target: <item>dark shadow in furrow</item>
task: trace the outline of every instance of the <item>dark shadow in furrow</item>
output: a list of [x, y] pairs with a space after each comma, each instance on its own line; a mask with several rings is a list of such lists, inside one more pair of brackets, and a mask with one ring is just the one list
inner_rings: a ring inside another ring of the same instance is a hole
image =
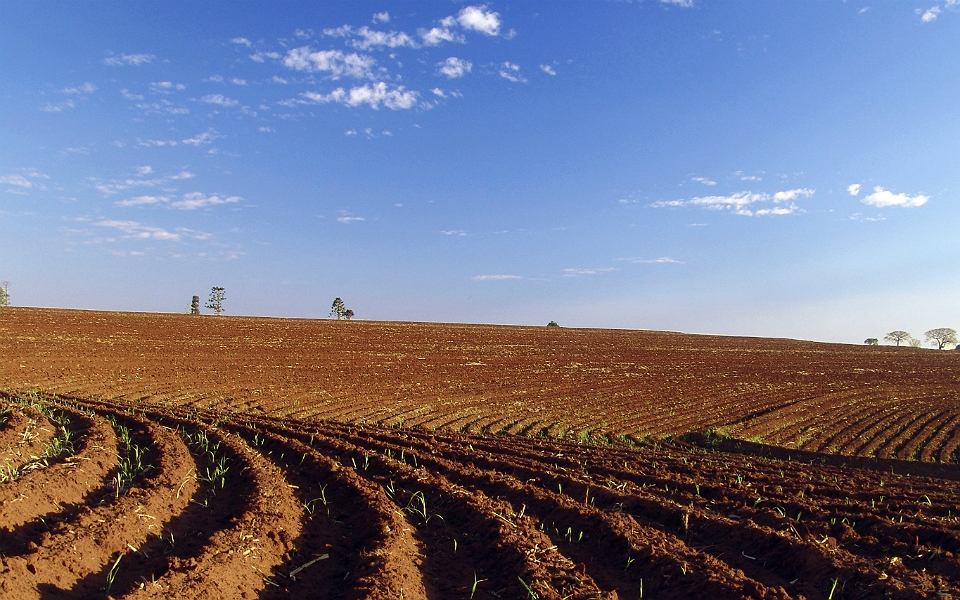
[[260, 594], [262, 599], [282, 598], [309, 593], [311, 598], [336, 599], [354, 596], [351, 583], [358, 578], [375, 575], [368, 566], [360, 565], [363, 550], [376, 547], [382, 535], [381, 526], [382, 518], [357, 488], [337, 472], [338, 467], [317, 449], [271, 427], [258, 428], [252, 424], [245, 426], [221, 425], [239, 434], [265, 457], [284, 470], [287, 481], [297, 487], [293, 490], [307, 513], [301, 534], [294, 542], [289, 564], [301, 566], [324, 554], [330, 557], [318, 561], [290, 578], [288, 572], [273, 580], [278, 587], [269, 587]]
[[[937, 412], [932, 415], [926, 414], [926, 419], [921, 421], [919, 416], [899, 434], [890, 439], [885, 446], [880, 449], [881, 455], [887, 447], [891, 448], [888, 452], [893, 453], [902, 460], [909, 460], [913, 461], [918, 459], [922, 450], [922, 444], [929, 435], [924, 437], [924, 439], [917, 439], [920, 433], [943, 416], [944, 412]], [[913, 450], [909, 455], [905, 455], [906, 449], [913, 444], [916, 439], [916, 443]]]
[[[469, 467], [463, 467], [443, 459], [436, 459], [428, 453], [420, 456], [419, 463], [430, 466], [450, 481], [488, 496], [506, 499], [517, 513], [525, 505], [530, 516], [536, 516], [543, 524], [543, 530], [565, 555], [587, 566], [590, 575], [602, 589], [615, 590], [625, 597], [630, 597], [638, 592], [639, 577], [643, 578], [645, 591], [649, 593], [676, 594], [670, 586], [683, 585], [692, 594], [692, 590], [719, 598], [740, 598], [743, 593], [725, 582], [718, 582], [699, 574], [683, 575], [684, 561], [649, 548], [636, 552], [621, 532], [599, 512], [587, 514], [576, 508], [559, 506], [555, 500], [542, 498], [544, 490], [538, 492], [528, 485], [515, 480], [515, 487], [500, 479], [510, 475], [491, 475], [478, 470], [476, 474], [468, 474]], [[621, 562], [626, 566], [628, 558], [633, 558], [636, 563], [628, 569], [612, 566]], [[551, 527], [551, 522], [557, 526], [572, 528], [570, 535]], [[579, 532], [590, 532], [588, 540], [578, 539]], [[584, 485], [580, 492], [587, 490]]]
[[[411, 466], [381, 454], [383, 448], [374, 443], [365, 448], [352, 443], [359, 440], [342, 440], [322, 433], [314, 436], [311, 447], [327, 452], [331, 458], [336, 458], [348, 469], [357, 461], [357, 474], [378, 485], [403, 514], [414, 529], [414, 536], [426, 547], [421, 570], [428, 597], [436, 600], [469, 596], [474, 574], [485, 582], [478, 584], [476, 598], [495, 597], [488, 594], [487, 590], [516, 590], [518, 577], [526, 574], [524, 556], [516, 547], [504, 545], [500, 533], [499, 522], [470, 505], [462, 498], [450, 493], [437, 484], [423, 480]], [[307, 441], [312, 434], [270, 426], [272, 430]], [[404, 458], [412, 463], [417, 460], [408, 452]]]
[[[857, 575], [852, 569], [837, 567], [818, 549], [803, 543], [798, 544], [767, 531], [729, 524], [713, 518], [703, 521], [708, 524], [702, 533], [688, 530], [684, 536], [692, 544], [703, 543], [706, 552], [743, 571], [751, 578], [768, 586], [789, 588], [791, 592], [817, 595], [821, 592], [815, 586], [800, 582], [792, 587], [789, 582], [798, 579], [805, 581], [822, 579], [825, 573], [836, 572], [849, 579]], [[678, 536], [683, 527], [683, 510], [666, 507], [664, 500], [648, 500], [634, 496], [616, 495], [605, 490], [597, 490], [596, 494], [620, 499], [620, 506], [640, 521], [669, 535]], [[548, 486], [562, 481], [574, 498], [587, 493], [585, 484], [560, 476], [551, 476]], [[758, 553], [754, 548], [762, 550], [764, 555], [760, 564], [748, 557], [745, 548]], [[536, 477], [536, 470], [513, 465], [512, 475], [519, 476], [518, 470], [525, 471], [525, 475]], [[605, 505], [598, 504], [598, 508], [614, 509], [619, 503], [611, 498]], [[421, 462], [433, 461], [430, 456], [423, 456]], [[484, 463], [487, 459], [480, 457], [475, 462]], [[636, 510], [627, 510], [627, 506], [632, 503]], [[564, 540], [554, 540], [559, 546]]]
[[[102, 486], [84, 495], [78, 502], [62, 505], [60, 510], [37, 516], [35, 520], [14, 529], [0, 528], [0, 553], [7, 556], [21, 556], [31, 552], [31, 546], [36, 547], [41, 541], [44, 535], [58, 527], [65, 526], [74, 521], [80, 513], [89, 507], [105, 504], [115, 499], [115, 488], [111, 482], [119, 471], [120, 467], [116, 466], [107, 472]], [[78, 434], [74, 455], [81, 455], [86, 448], [89, 440], [85, 434], [94, 426], [92, 420], [78, 412], [70, 411], [71, 422], [80, 421], [84, 423], [83, 429]], [[124, 421], [131, 429], [132, 437], [142, 444], [149, 440], [149, 436], [139, 424], [131, 425]], [[148, 463], [154, 456], [149, 451], [146, 459]], [[41, 471], [35, 471], [37, 478], [42, 476]]]
[[[169, 521], [160, 536], [148, 538], [137, 551], [126, 553], [121, 561], [109, 595], [119, 597], [131, 592], [143, 583], [148, 584], [171, 570], [191, 570], [197, 567], [196, 557], [200, 555], [216, 532], [230, 527], [234, 519], [247, 511], [251, 503], [250, 494], [252, 479], [245, 474], [244, 460], [222, 444], [217, 452], [229, 459], [229, 476], [226, 487], [215, 489], [211, 483], [200, 483], [198, 491], [186, 510]], [[81, 580], [70, 591], [56, 590], [57, 598], [85, 598], [98, 597], [104, 593], [108, 573], [113, 566], [112, 562]], [[149, 418], [184, 431], [194, 432], [206, 429], [203, 425], [159, 414], [150, 414]], [[202, 451], [188, 446], [197, 463], [198, 470], [212, 465], [210, 459]], [[217, 442], [217, 435], [207, 432], [210, 442]]]

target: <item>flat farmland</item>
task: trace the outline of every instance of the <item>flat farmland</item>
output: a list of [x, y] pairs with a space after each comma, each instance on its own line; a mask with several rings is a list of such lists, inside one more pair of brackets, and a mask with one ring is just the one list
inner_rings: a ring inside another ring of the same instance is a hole
[[71, 596], [406, 598], [681, 598], [711, 595], [723, 598], [920, 598], [960, 594], [960, 465], [960, 352], [640, 331], [224, 317], [12, 308], [0, 310], [0, 453], [0, 591], [12, 598]]

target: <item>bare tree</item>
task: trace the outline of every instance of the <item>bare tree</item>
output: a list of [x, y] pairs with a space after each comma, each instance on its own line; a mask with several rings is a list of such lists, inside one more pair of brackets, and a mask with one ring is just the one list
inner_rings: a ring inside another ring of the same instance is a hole
[[225, 289], [222, 287], [212, 287], [206, 307], [214, 311], [215, 315], [219, 316], [223, 311], [223, 302], [225, 299]]
[[937, 346], [938, 349], [942, 350], [946, 344], [952, 344], [956, 345], [958, 342], [956, 330], [949, 328], [937, 328], [925, 332], [925, 340], [930, 341]]
[[0, 286], [0, 307], [10, 306], [9, 297], [9, 290], [8, 292], [9, 282], [4, 280]]
[[909, 340], [909, 345], [914, 348], [918, 348], [922, 347], [922, 342], [919, 340], [911, 337]]
[[905, 331], [898, 330], [887, 333], [884, 338], [886, 341], [893, 342], [898, 346], [900, 346], [902, 342], [908, 342], [912, 337], [909, 333]]
[[333, 301], [331, 311], [329, 316], [338, 318], [336, 320], [340, 320], [346, 317], [347, 309], [343, 301], [339, 296]]

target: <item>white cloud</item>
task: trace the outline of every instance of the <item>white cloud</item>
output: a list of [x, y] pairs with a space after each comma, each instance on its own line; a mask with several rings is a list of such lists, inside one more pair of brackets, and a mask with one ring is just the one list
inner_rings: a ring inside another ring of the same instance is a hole
[[252, 47], [252, 43], [247, 38], [241, 37], [236, 37], [231, 40], [231, 43], [242, 45], [248, 47]]
[[207, 196], [199, 192], [191, 192], [183, 195], [183, 199], [172, 203], [171, 206], [182, 210], [193, 210], [223, 204], [235, 203], [241, 201], [242, 197], [236, 196], [222, 197], [215, 195]]
[[197, 146], [209, 144], [215, 140], [224, 137], [211, 128], [204, 132], [192, 138], [182, 140], [182, 143], [189, 145]]
[[805, 188], [791, 190], [778, 192], [774, 194], [774, 202], [778, 203], [795, 200], [799, 197], [811, 197], [815, 192], [816, 190]]
[[686, 264], [682, 261], [667, 257], [660, 257], [655, 259], [633, 258], [616, 259], [619, 260], [637, 264]]
[[115, 206], [121, 207], [125, 207], [149, 205], [168, 202], [170, 198], [166, 196], [152, 196], [146, 195], [131, 198], [126, 200], [115, 202]]
[[437, 96], [442, 97], [440, 98], [445, 98], [447, 97], [445, 93], [442, 89], [438, 88], [434, 88], [430, 90], [430, 91]]
[[385, 12], [375, 13], [372, 20], [375, 23], [388, 23], [390, 20], [390, 16], [388, 12], [384, 11]]
[[336, 218], [337, 222], [348, 224], [354, 222], [361, 222], [367, 220], [362, 217], [357, 217], [345, 215]]
[[143, 103], [134, 105], [148, 115], [152, 114], [157, 115], [180, 115], [189, 113], [189, 109], [184, 107], [178, 107], [173, 105], [173, 103], [165, 99], [161, 98], [159, 102], [149, 103]]
[[262, 126], [258, 128], [258, 131], [264, 133], [269, 133], [277, 131], [274, 128], [266, 126]]
[[376, 110], [380, 108], [381, 104], [394, 110], [411, 108], [417, 103], [419, 92], [405, 90], [404, 86], [397, 86], [390, 90], [385, 82], [379, 82], [372, 85], [366, 84], [360, 87], [351, 88], [349, 92], [340, 87], [327, 94], [322, 94], [315, 92], [306, 92], [300, 95], [306, 100], [298, 102], [323, 103], [340, 103], [353, 107], [365, 104]]
[[691, 177], [691, 180], [697, 182], [710, 186], [716, 185], [716, 182], [707, 178], [703, 177]]
[[101, 192], [108, 195], [117, 193], [123, 190], [139, 187], [160, 187], [167, 186], [174, 181], [190, 179], [196, 176], [188, 171], [182, 171], [176, 174], [152, 179], [134, 179], [112, 180], [108, 182], [100, 182], [94, 183], [94, 187]]
[[232, 78], [231, 81], [234, 85], [244, 86], [248, 85], [247, 81], [243, 79], [237, 78]]
[[428, 46], [436, 46], [444, 42], [453, 42], [462, 43], [466, 41], [463, 36], [456, 34], [448, 27], [435, 27], [428, 30], [421, 29], [418, 32], [424, 44]]
[[89, 82], [86, 82], [79, 86], [68, 88], [61, 90], [61, 93], [68, 94], [85, 95], [93, 93], [97, 89], [96, 85]]
[[471, 278], [472, 280], [477, 281], [508, 280], [517, 280], [522, 278], [521, 276], [513, 275], [478, 275]]
[[282, 58], [280, 54], [276, 52], [257, 52], [249, 57], [254, 61], [259, 63], [263, 63], [267, 58], [275, 60]]
[[858, 11], [857, 15], [863, 14], [869, 11], [870, 9], [870, 7], [863, 7]]
[[373, 47], [384, 47], [393, 48], [404, 47], [417, 48], [418, 46], [414, 39], [404, 32], [384, 32], [371, 29], [366, 26], [355, 29], [347, 24], [338, 28], [322, 30], [325, 36], [352, 38], [347, 43], [352, 47], [362, 50], [367, 50]]
[[33, 187], [33, 182], [19, 174], [10, 174], [12, 175], [0, 176], [0, 184], [4, 184], [17, 186], [29, 189]]
[[892, 206], [898, 206], [906, 208], [923, 206], [930, 198], [924, 195], [909, 196], [903, 193], [895, 194], [879, 186], [874, 188], [874, 192], [862, 199], [863, 203], [881, 208]]
[[[660, 201], [653, 203], [651, 207], [673, 207], [696, 206], [711, 210], [730, 210], [736, 214], [744, 216], [765, 216], [794, 214], [802, 210], [790, 201], [802, 196], [807, 197], [814, 195], [815, 190], [804, 188], [791, 190], [778, 192], [772, 196], [766, 193], [740, 192], [725, 196], [715, 196], [697, 197], [687, 200]], [[778, 203], [791, 202], [786, 206], [779, 206], [772, 208], [752, 209], [747, 207], [758, 202], [771, 202]]]
[[172, 91], [183, 91], [187, 86], [181, 83], [175, 83], [168, 81], [162, 81], [160, 82], [152, 82], [150, 85], [152, 91], [160, 93], [168, 93]]
[[221, 94], [211, 94], [202, 97], [200, 100], [207, 103], [218, 105], [224, 107], [230, 107], [238, 105], [240, 101], [228, 98]]
[[342, 76], [348, 76], [356, 78], [373, 78], [372, 68], [377, 63], [372, 57], [355, 53], [345, 54], [338, 50], [331, 50], [313, 51], [307, 46], [288, 51], [283, 60], [283, 65], [292, 69], [310, 72], [328, 72], [332, 79], [338, 79]]
[[472, 70], [472, 62], [468, 60], [464, 60], [454, 57], [450, 57], [443, 61], [437, 64], [438, 72], [451, 79], [462, 77]]
[[74, 108], [75, 106], [74, 102], [69, 99], [62, 102], [55, 104], [51, 104], [49, 103], [39, 109], [44, 112], [57, 113], [61, 112], [66, 109]]
[[590, 268], [586, 269], [576, 268], [570, 268], [564, 269], [564, 277], [573, 277], [589, 275], [593, 275], [612, 272], [618, 270], [618, 269], [611, 267], [606, 267], [604, 268]]
[[528, 81], [520, 74], [520, 66], [507, 61], [501, 65], [499, 73], [502, 77], [510, 81], [524, 83]]
[[540, 69], [544, 72], [554, 77], [557, 73], [551, 66], [543, 64], [540, 64]]
[[117, 66], [131, 65], [136, 66], [152, 62], [157, 58], [153, 55], [145, 54], [134, 54], [130, 55], [126, 54], [122, 54], [118, 56], [113, 56], [105, 58], [103, 62], [108, 65]]
[[153, 168], [150, 166], [140, 166], [136, 167], [137, 175], [143, 176], [147, 175], [153, 172]]
[[181, 235], [178, 233], [173, 233], [161, 228], [146, 226], [134, 221], [103, 220], [95, 224], [96, 226], [115, 228], [128, 234], [127, 238], [140, 239], [150, 239], [176, 242], [180, 240]]
[[460, 237], [467, 236], [467, 233], [463, 230], [445, 230], [440, 232], [441, 234], [451, 236], [455, 236]]
[[141, 100], [145, 99], [143, 95], [135, 94], [131, 93], [128, 89], [125, 88], [120, 90], [121, 95], [128, 100]]
[[349, 136], [353, 136], [357, 135], [357, 131], [352, 129], [350, 130], [345, 131], [344, 135]]
[[469, 6], [461, 10], [456, 20], [464, 29], [477, 31], [490, 36], [498, 35], [501, 24], [499, 13], [486, 10], [486, 5], [480, 6]]
[[742, 175], [744, 176], [740, 176], [740, 180], [743, 181], [760, 181], [763, 179], [759, 177], [751, 175]]
[[847, 189], [848, 193], [853, 196], [857, 196], [859, 193], [861, 188], [861, 184], [852, 184], [847, 187]]
[[921, 20], [922, 22], [927, 23], [935, 21], [938, 17], [941, 11], [941, 10], [938, 6], [934, 6], [922, 13]]
[[208, 77], [207, 81], [213, 82], [216, 83], [222, 83], [224, 82], [224, 78], [222, 76], [218, 75], [215, 75]]
[[680, 7], [687, 8], [693, 7], [694, 3], [693, 0], [660, 0], [661, 4], [675, 5]]

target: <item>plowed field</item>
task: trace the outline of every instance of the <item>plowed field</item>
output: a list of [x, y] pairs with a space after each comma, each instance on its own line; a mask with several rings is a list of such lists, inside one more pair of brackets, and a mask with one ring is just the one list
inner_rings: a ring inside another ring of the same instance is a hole
[[6, 598], [137, 596], [201, 598], [924, 598], [960, 596], [960, 464], [960, 353], [632, 331], [321, 321], [2, 308], [0, 328], [0, 595]]

